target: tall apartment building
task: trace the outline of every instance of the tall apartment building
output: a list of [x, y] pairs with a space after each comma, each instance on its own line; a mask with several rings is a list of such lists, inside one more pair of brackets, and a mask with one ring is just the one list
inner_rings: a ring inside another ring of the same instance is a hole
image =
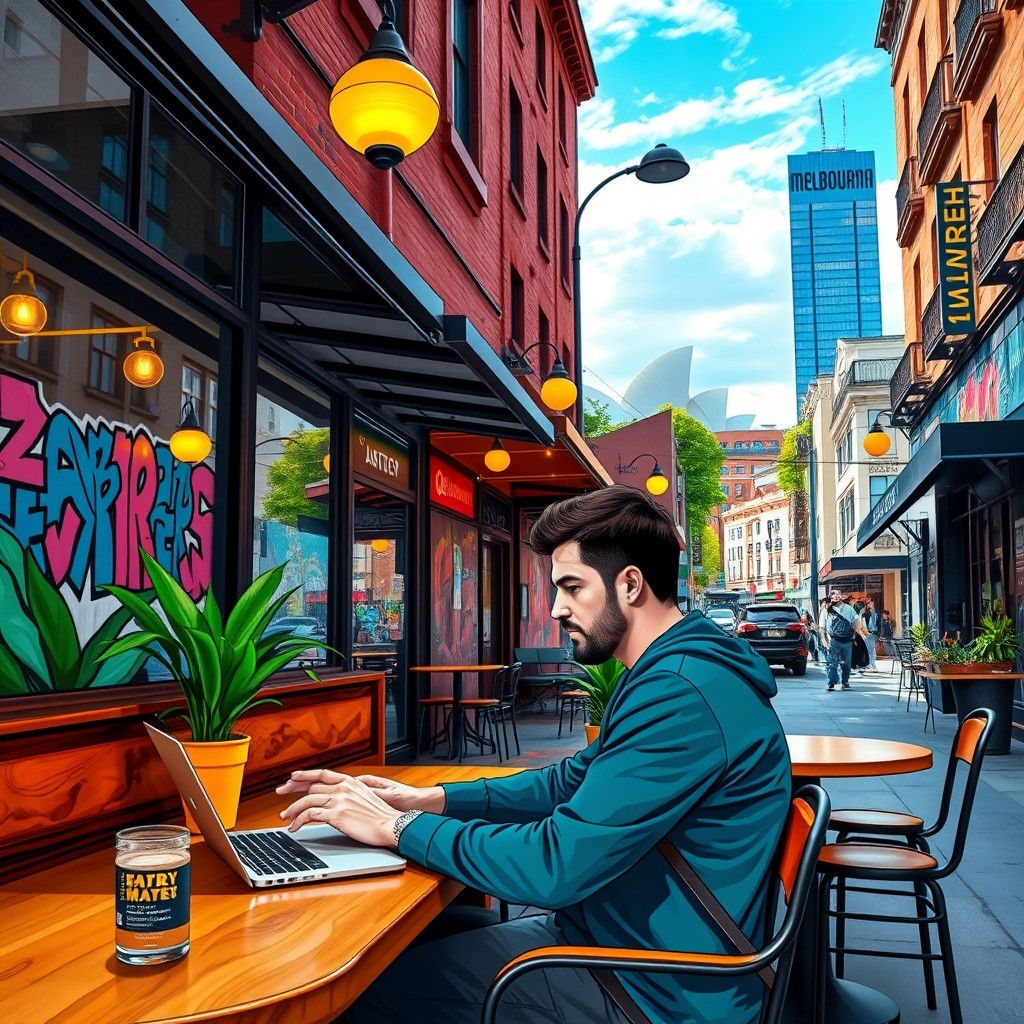
[[799, 581], [792, 576], [788, 497], [778, 486], [776, 470], [769, 468], [759, 472], [751, 485], [750, 498], [733, 505], [722, 516], [724, 543], [722, 558], [726, 587], [747, 589], [754, 599], [782, 599]]
[[[927, 621], [934, 629], [972, 636], [986, 614], [1009, 614], [1024, 629], [1024, 272], [1024, 8], [1019, 0], [883, 0], [875, 42], [891, 55], [898, 167], [897, 239], [902, 249], [906, 347], [889, 386], [893, 422], [909, 432], [911, 458], [859, 527], [857, 543], [861, 550], [889, 528], [905, 534], [911, 542], [913, 621]], [[1015, 683], [1015, 722], [1024, 723], [1024, 691]]]
[[836, 341], [839, 337], [881, 334], [881, 310], [874, 153], [842, 149], [789, 156], [788, 169], [797, 407], [798, 412], [811, 380], [833, 371]]

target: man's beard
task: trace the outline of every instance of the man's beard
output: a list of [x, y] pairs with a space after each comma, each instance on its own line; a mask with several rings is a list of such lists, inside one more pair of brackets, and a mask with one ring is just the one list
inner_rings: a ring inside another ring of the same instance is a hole
[[582, 664], [591, 665], [601, 664], [613, 657], [621, 642], [628, 628], [627, 620], [617, 604], [609, 596], [602, 610], [586, 633], [578, 630], [569, 635], [574, 648], [574, 659]]

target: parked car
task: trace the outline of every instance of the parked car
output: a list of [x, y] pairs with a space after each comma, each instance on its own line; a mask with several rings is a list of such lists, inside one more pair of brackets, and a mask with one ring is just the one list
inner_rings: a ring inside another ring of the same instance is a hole
[[713, 607], [706, 610], [705, 615], [709, 619], [722, 628], [724, 632], [730, 635], [734, 635], [737, 622], [735, 614], [732, 609], [725, 607]]
[[310, 616], [282, 616], [272, 621], [267, 631], [289, 631], [297, 636], [322, 640], [326, 638], [326, 631], [323, 625], [317, 618]]
[[799, 609], [793, 604], [781, 603], [750, 604], [741, 611], [735, 635], [748, 641], [754, 650], [761, 654], [770, 664], [782, 664], [796, 676], [805, 676], [808, 656], [806, 629], [802, 621]]

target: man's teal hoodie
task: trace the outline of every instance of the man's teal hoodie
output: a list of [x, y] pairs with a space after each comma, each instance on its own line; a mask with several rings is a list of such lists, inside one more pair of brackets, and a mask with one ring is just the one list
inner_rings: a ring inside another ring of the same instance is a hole
[[[622, 679], [607, 708], [598, 741], [560, 764], [508, 777], [447, 785], [445, 815], [423, 813], [402, 831], [399, 851], [410, 859], [509, 902], [553, 909], [569, 944], [731, 953], [715, 926], [655, 846], [667, 834], [755, 945], [763, 939], [765, 899], [773, 856], [785, 822], [791, 792], [790, 763], [784, 731], [769, 701], [778, 689], [766, 662], [743, 641], [729, 637], [698, 613], [692, 613], [660, 636]], [[724, 982], [708, 978], [619, 972], [621, 982], [653, 1022], [744, 1024], [758, 1020], [762, 983], [757, 977]]]

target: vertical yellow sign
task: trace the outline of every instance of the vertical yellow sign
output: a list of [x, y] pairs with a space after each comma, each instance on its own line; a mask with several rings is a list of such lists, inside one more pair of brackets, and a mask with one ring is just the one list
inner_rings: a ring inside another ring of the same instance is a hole
[[977, 331], [974, 269], [971, 248], [970, 212], [968, 186], [962, 182], [936, 183], [936, 222], [940, 299], [943, 332], [948, 335], [963, 335]]

